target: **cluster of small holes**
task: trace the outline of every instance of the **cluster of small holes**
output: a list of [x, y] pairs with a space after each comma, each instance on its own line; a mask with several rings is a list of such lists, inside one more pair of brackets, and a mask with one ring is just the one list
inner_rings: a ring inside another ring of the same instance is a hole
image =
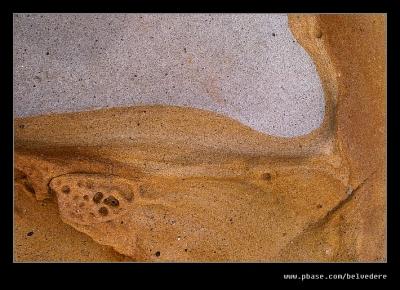
[[92, 199], [95, 204], [100, 204], [101, 202], [105, 205], [103, 207], [102, 205], [98, 211], [98, 213], [102, 216], [107, 216], [109, 212], [107, 206], [115, 208], [117, 208], [119, 205], [120, 204], [118, 199], [111, 195], [106, 198], [104, 198], [104, 194], [101, 192], [96, 192]]
[[[111, 197], [117, 201], [119, 206], [119, 201], [115, 198], [112, 196], [109, 197], [105, 199], [102, 198], [104, 198], [104, 194], [101, 192], [97, 192], [93, 195], [92, 199], [93, 203], [97, 205], [100, 205], [101, 201], [102, 202], [107, 205], [106, 199], [107, 200]], [[98, 214], [102, 217], [104, 217], [108, 216], [109, 212], [108, 208], [105, 206], [101, 206], [98, 210]], [[84, 195], [83, 198], [85, 201], [89, 201], [89, 197], [88, 195]], [[95, 213], [91, 213], [91, 217], [95, 217]]]
[[123, 190], [111, 187], [107, 185], [105, 191], [100, 189], [102, 185], [97, 185], [94, 180], [89, 180], [81, 179], [73, 182], [73, 186], [67, 181], [56, 180], [54, 183], [58, 188], [61, 197], [65, 196], [65, 205], [69, 216], [82, 222], [95, 222], [96, 220], [103, 221], [107, 220], [120, 213], [124, 210], [124, 206], [121, 203], [121, 197], [124, 201], [131, 202], [133, 199], [133, 194], [131, 190]]

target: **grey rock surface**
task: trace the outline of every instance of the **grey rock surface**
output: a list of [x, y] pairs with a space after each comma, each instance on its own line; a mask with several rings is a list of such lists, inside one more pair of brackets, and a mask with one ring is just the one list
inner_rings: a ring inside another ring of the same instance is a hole
[[319, 127], [323, 121], [325, 104], [322, 85], [311, 58], [295, 40], [289, 29], [287, 16], [283, 14], [14, 14], [14, 116], [19, 117], [53, 113], [79, 111], [99, 108], [158, 104], [193, 107], [212, 111], [232, 118], [263, 133], [279, 136], [289, 137], [306, 134]]

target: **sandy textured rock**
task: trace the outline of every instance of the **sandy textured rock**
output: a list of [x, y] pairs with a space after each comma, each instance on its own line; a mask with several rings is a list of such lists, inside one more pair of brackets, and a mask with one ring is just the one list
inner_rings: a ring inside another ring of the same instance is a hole
[[109, 262], [131, 261], [132, 259], [117, 253], [112, 247], [102, 245], [96, 242], [88, 236], [78, 231], [61, 220], [57, 203], [50, 199], [40, 202], [32, 195], [24, 192], [24, 187], [20, 187], [20, 183], [17, 183], [15, 188], [14, 211], [14, 221], [15, 225], [14, 236], [14, 259], [18, 262]]
[[[336, 114], [332, 121], [335, 131], [336, 148], [346, 161], [349, 171], [349, 185], [354, 191], [354, 195], [344, 207], [333, 215], [331, 224], [326, 226], [325, 232], [331, 228], [335, 228], [342, 237], [340, 241], [341, 245], [353, 251], [352, 256], [344, 252], [337, 259], [352, 260], [381, 261], [386, 259], [386, 37], [386, 17], [382, 15], [324, 15], [315, 17], [303, 16], [291, 16], [290, 21], [291, 29], [300, 42], [313, 58], [327, 91], [335, 91], [328, 88], [337, 88]], [[326, 47], [320, 55], [321, 47]]]
[[258, 131], [276, 136], [289, 137], [306, 134], [319, 127], [324, 115], [324, 96], [321, 83], [311, 58], [295, 40], [289, 28], [287, 14], [237, 14], [225, 13], [219, 14], [191, 13], [177, 14], [173, 13], [83, 14], [24, 14], [14, 14], [14, 112], [16, 117], [24, 117], [41, 114], [71, 112], [104, 108], [158, 105], [189, 107], [212, 111], [233, 119]]
[[[264, 135], [228, 118], [197, 109], [158, 106], [125, 108], [15, 119], [15, 162], [17, 187], [38, 199], [57, 202], [61, 219], [99, 244], [113, 247], [118, 252], [134, 260], [181, 261], [382, 261], [386, 259], [385, 152], [385, 17], [380, 15], [312, 16], [291, 15], [289, 19], [293, 34], [313, 58], [323, 83], [326, 98], [325, 119], [320, 128], [305, 136], [288, 139]], [[102, 198], [94, 197], [99, 191]]]

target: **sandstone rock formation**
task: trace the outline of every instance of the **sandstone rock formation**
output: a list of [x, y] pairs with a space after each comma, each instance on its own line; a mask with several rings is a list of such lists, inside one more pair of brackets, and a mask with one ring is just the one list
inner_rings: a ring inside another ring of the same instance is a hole
[[[386, 142], [385, 73], [385, 17], [380, 15], [290, 15], [290, 26], [294, 35], [314, 60], [323, 83], [326, 99], [325, 119], [321, 127], [308, 135], [292, 138], [281, 138], [264, 135], [226, 117], [196, 109], [161, 106], [134, 107], [23, 118], [15, 119], [15, 181], [16, 195], [15, 212], [16, 228], [17, 260], [31, 259], [38, 260], [54, 259], [75, 260], [82, 248], [88, 251], [85, 260], [187, 261], [384, 261], [386, 257], [386, 191], [385, 146]], [[53, 222], [55, 234], [38, 235], [31, 252], [45, 245], [52, 245], [65, 235], [71, 235], [67, 239], [78, 241], [90, 239], [88, 248], [77, 242], [40, 256], [26, 255], [26, 241], [18, 234], [28, 217], [24, 212], [25, 205], [31, 208], [31, 217], [36, 210], [55, 219], [42, 219], [43, 228], [50, 229]], [[51, 204], [47, 207], [36, 207], [22, 193], [40, 202]], [[99, 245], [111, 247], [120, 254], [112, 253]], [[60, 218], [65, 224], [57, 222], [56, 216]]]

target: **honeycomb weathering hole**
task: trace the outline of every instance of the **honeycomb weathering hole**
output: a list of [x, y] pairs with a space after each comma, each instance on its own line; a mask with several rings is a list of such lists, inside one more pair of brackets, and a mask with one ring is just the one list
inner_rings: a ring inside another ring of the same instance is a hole
[[99, 210], [100, 215], [103, 216], [107, 216], [108, 214], [108, 209], [105, 207], [101, 207]]
[[111, 195], [112, 196], [110, 196], [105, 199], [104, 199], [103, 203], [104, 203], [112, 207], [117, 207], [119, 206], [119, 202], [118, 199]]
[[100, 203], [103, 198], [103, 194], [100, 192], [96, 192], [94, 196], [93, 197], [93, 202], [97, 204]]
[[126, 213], [127, 209], [132, 203], [134, 195], [138, 188], [137, 184], [126, 179], [114, 176], [95, 174], [67, 174], [55, 178], [49, 183], [50, 187], [56, 194], [61, 215], [64, 219], [80, 224], [91, 224], [104, 222], [112, 220]]

